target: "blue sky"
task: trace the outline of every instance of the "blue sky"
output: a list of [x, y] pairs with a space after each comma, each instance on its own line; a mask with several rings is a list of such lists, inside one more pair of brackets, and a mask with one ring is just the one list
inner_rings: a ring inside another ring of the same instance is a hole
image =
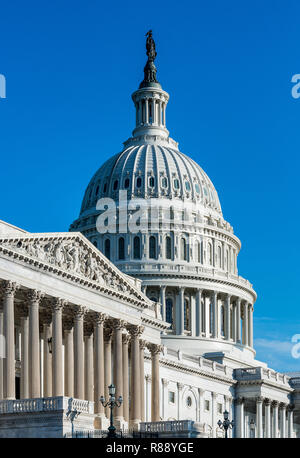
[[180, 149], [198, 162], [211, 178], [219, 194], [224, 216], [233, 225], [236, 235], [243, 241], [239, 260], [239, 273], [251, 281], [258, 294], [255, 310], [255, 328], [254, 335], [258, 359], [265, 360], [277, 370], [300, 370], [300, 359], [293, 359], [290, 353], [292, 335], [300, 333], [299, 290], [299, 145], [300, 100], [291, 97], [291, 76], [300, 72], [299, 20], [300, 5], [299, 1], [231, 1], [139, 2], [61, 1], [43, 2], [31, 0], [6, 2], [1, 9], [0, 52], [0, 73], [5, 75], [7, 83], [7, 99], [0, 99], [0, 185], [1, 189], [0, 218], [33, 232], [67, 231], [70, 223], [77, 217], [85, 188], [94, 173], [106, 159], [122, 149], [122, 142], [129, 137], [134, 126], [134, 109], [130, 96], [142, 79], [145, 60], [145, 32], [152, 27], [157, 46], [158, 79], [170, 96], [167, 112], [167, 125], [172, 137], [179, 142]]

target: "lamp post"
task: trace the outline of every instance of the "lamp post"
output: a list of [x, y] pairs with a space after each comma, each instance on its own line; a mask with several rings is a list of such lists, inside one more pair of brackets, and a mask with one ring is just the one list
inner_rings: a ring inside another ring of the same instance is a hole
[[231, 422], [229, 419], [229, 413], [226, 409], [223, 414], [224, 416], [224, 421], [219, 420], [217, 424], [218, 424], [219, 428], [224, 430], [225, 432], [225, 438], [228, 438], [228, 430], [229, 428], [232, 429], [234, 425], [234, 421], [232, 420]]
[[106, 403], [105, 397], [103, 396], [100, 397], [100, 401], [104, 407], [109, 407], [110, 409], [110, 425], [108, 429], [108, 438], [116, 438], [116, 429], [113, 423], [113, 408], [118, 407], [120, 407], [123, 401], [122, 395], [121, 397], [120, 395], [117, 401], [115, 398], [115, 392], [116, 390], [115, 385], [112, 384], [108, 386], [109, 392], [109, 399]]

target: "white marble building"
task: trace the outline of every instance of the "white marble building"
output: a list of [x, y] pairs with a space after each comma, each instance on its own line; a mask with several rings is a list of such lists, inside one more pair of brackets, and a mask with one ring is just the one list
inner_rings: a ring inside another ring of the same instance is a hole
[[[156, 429], [167, 435], [171, 424], [182, 436], [192, 430], [196, 436], [217, 437], [224, 435], [217, 424], [226, 408], [236, 423], [230, 434], [235, 437], [300, 437], [300, 374], [280, 374], [255, 359], [253, 344], [253, 316], [256, 294], [249, 281], [238, 275], [237, 258], [241, 245], [230, 224], [224, 219], [218, 195], [211, 181], [198, 164], [179, 151], [177, 142], [170, 138], [166, 125], [166, 109], [169, 97], [156, 80], [155, 45], [150, 33], [147, 40], [147, 60], [144, 80], [132, 96], [136, 111], [136, 127], [121, 152], [104, 163], [90, 181], [83, 200], [79, 218], [72, 223], [69, 233], [31, 234], [2, 222], [0, 226], [0, 271], [3, 305], [0, 315], [0, 332], [6, 340], [6, 358], [0, 361], [0, 437], [9, 434], [22, 436], [35, 435], [37, 423], [42, 422], [44, 436], [60, 436], [70, 429], [67, 412], [82, 409], [75, 422], [78, 429], [105, 428], [108, 414], [98, 400], [112, 380], [125, 401], [116, 418], [118, 426]], [[137, 198], [146, 206], [140, 216], [143, 223], [136, 231], [129, 230], [137, 212]], [[46, 412], [51, 420], [41, 421], [40, 411]], [[20, 425], [17, 432], [10, 426], [19, 419]], [[105, 232], [100, 228], [107, 215]], [[127, 213], [128, 225], [122, 218]]]

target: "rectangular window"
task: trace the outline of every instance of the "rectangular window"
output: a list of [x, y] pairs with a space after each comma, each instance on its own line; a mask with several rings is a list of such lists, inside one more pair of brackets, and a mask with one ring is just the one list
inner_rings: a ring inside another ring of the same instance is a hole
[[209, 411], [210, 409], [210, 401], [209, 400], [205, 400], [205, 411]]
[[218, 408], [218, 414], [222, 414], [223, 412], [223, 408], [222, 403], [218, 403], [217, 410]]
[[175, 392], [169, 391], [168, 394], [169, 403], [175, 404]]

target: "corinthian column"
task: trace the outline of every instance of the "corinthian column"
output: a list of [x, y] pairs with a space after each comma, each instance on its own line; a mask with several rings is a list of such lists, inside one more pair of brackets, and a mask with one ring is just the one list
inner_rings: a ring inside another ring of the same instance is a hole
[[94, 372], [93, 349], [93, 328], [89, 326], [85, 331], [84, 341], [85, 355], [84, 359], [85, 367], [85, 380], [84, 384], [85, 388], [85, 398], [83, 399], [93, 402], [94, 400]]
[[263, 417], [262, 412], [263, 398], [261, 397], [257, 397], [256, 400], [256, 437], [259, 438], [263, 438]]
[[[109, 399], [109, 394], [108, 387], [112, 382], [111, 376], [112, 368], [111, 358], [112, 348], [112, 332], [113, 332], [110, 326], [105, 328], [104, 335], [104, 363], [105, 371], [104, 375], [105, 379], [105, 391], [104, 389], [106, 401], [107, 400]], [[108, 418], [109, 418], [110, 411], [109, 407], [106, 407], [105, 411], [107, 419]]]
[[226, 324], [226, 328], [225, 335], [227, 340], [230, 340], [230, 304], [231, 296], [228, 294], [227, 294], [225, 306], [226, 320], [225, 319]]
[[130, 340], [130, 335], [127, 334], [123, 334], [123, 410], [124, 420], [129, 423], [129, 375], [128, 354], [128, 347]]
[[[94, 320], [94, 395], [95, 409], [94, 411], [97, 416], [103, 418], [105, 417], [104, 411], [104, 407], [100, 401], [100, 397], [104, 395], [105, 391], [104, 372], [104, 331], [103, 327], [104, 323], [107, 318], [106, 314], [100, 313], [96, 313]], [[100, 428], [101, 430], [102, 425], [101, 423]]]
[[271, 436], [271, 420], [270, 403], [271, 405], [270, 399], [266, 399], [265, 402], [265, 438], [270, 438]]
[[272, 437], [274, 438], [278, 438], [278, 402], [275, 401], [274, 400], [272, 405], [273, 407], [273, 432]]
[[49, 342], [51, 342], [52, 330], [52, 324], [51, 326], [52, 318], [51, 314], [43, 317], [43, 336], [44, 340], [43, 353], [44, 360], [43, 361], [43, 397], [52, 397], [52, 354], [49, 349]]
[[15, 399], [15, 367], [14, 326], [14, 298], [17, 287], [16, 283], [9, 281], [3, 281], [2, 285], [3, 309], [3, 326], [5, 342], [5, 350], [6, 357], [3, 362], [3, 386], [4, 398], [9, 399]]
[[235, 427], [236, 437], [239, 438], [243, 438], [244, 436], [244, 398], [240, 397], [239, 396], [236, 400], [236, 413], [235, 418], [236, 416]]
[[280, 406], [280, 437], [282, 438], [286, 438], [286, 405], [283, 403], [281, 403]]
[[237, 343], [241, 343], [241, 302], [240, 298], [237, 298], [236, 303], [236, 339]]
[[293, 438], [294, 437], [293, 422], [293, 413], [294, 407], [293, 405], [289, 405], [288, 408], [288, 436], [289, 438]]
[[62, 309], [67, 302], [59, 298], [53, 298], [52, 303], [52, 396], [63, 396], [64, 392], [63, 387], [63, 365], [62, 342]]
[[131, 395], [130, 414], [130, 418], [131, 426], [134, 427], [141, 421], [141, 399], [140, 392], [141, 388], [140, 383], [140, 353], [139, 338], [142, 333], [144, 328], [140, 326], [129, 326], [128, 329], [131, 335]]
[[3, 363], [5, 355], [5, 346], [3, 332], [3, 308], [2, 301], [0, 301], [0, 399], [1, 401], [4, 397], [3, 388]]
[[84, 398], [84, 351], [83, 328], [83, 323], [84, 315], [86, 311], [85, 307], [77, 307], [74, 318], [74, 394], [75, 398], [83, 400]]
[[146, 346], [146, 341], [144, 340], [140, 340], [140, 380], [141, 400], [141, 421], [144, 422], [145, 420], [145, 392], [144, 387], [145, 383], [144, 364], [144, 350]]
[[73, 324], [73, 320], [69, 318], [68, 320], [64, 321], [64, 369], [65, 379], [64, 377], [65, 392], [65, 396], [70, 397], [74, 397], [74, 337]]
[[[114, 363], [113, 378], [114, 384], [116, 388], [116, 398], [118, 399], [119, 395], [123, 397], [123, 378], [122, 343], [122, 332], [126, 323], [122, 320], [115, 319], [111, 321], [114, 332]], [[116, 421], [122, 422], [123, 418], [123, 404], [118, 408], [116, 408], [115, 415]]]
[[160, 421], [160, 391], [159, 386], [160, 388], [159, 367], [159, 356], [162, 350], [162, 345], [151, 344], [149, 349], [151, 353], [152, 359], [152, 385], [151, 396], [152, 400], [151, 405], [151, 421], [153, 422]]
[[25, 399], [29, 398], [29, 352], [28, 354], [29, 346], [29, 329], [28, 310], [24, 307], [22, 311], [21, 322], [21, 363], [20, 398]]
[[39, 304], [41, 299], [43, 295], [40, 291], [32, 290], [27, 293], [29, 313], [29, 375], [30, 397], [33, 398], [40, 398], [40, 350], [39, 327]]

